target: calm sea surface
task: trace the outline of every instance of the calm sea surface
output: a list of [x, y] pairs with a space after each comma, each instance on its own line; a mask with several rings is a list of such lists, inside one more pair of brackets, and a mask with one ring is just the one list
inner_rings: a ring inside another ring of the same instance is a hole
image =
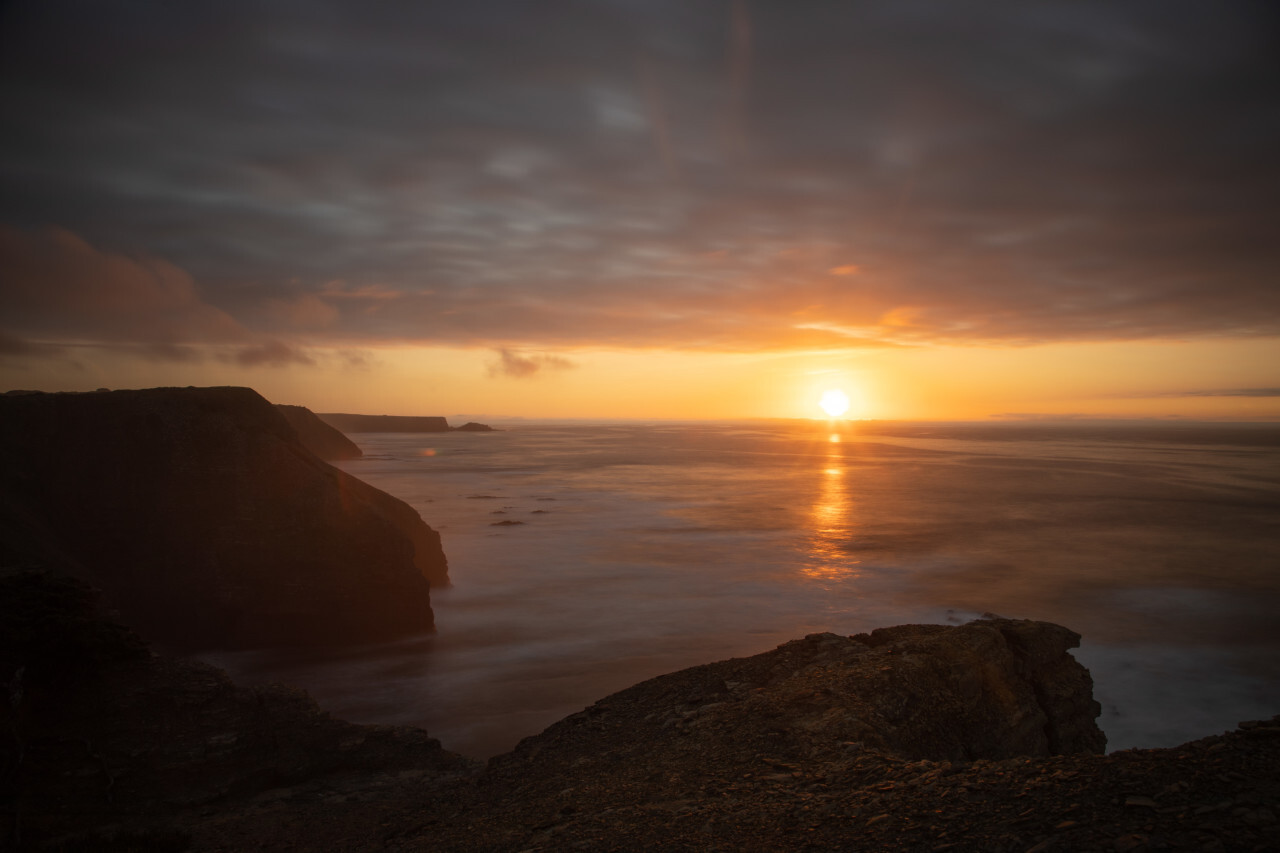
[[478, 757], [493, 755], [612, 692], [654, 675], [727, 657], [751, 655], [814, 631], [853, 633], [906, 622], [960, 623], [985, 613], [1058, 622], [1084, 635], [1076, 656], [1092, 671], [1110, 749], [1173, 745], [1280, 712], [1280, 429], [1254, 426], [1163, 426], [911, 425], [765, 421], [737, 423], [513, 424], [493, 433], [355, 434], [367, 457], [340, 467], [411, 504], [441, 533], [454, 587], [432, 592], [438, 635], [387, 646], [353, 649], [339, 660], [311, 661], [267, 651], [214, 656], [244, 681], [281, 679], [305, 686], [329, 710], [354, 721], [420, 724], [453, 750]]

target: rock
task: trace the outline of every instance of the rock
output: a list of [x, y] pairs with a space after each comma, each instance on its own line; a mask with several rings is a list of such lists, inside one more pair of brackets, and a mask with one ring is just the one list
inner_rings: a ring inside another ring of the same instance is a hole
[[276, 404], [276, 408], [281, 412], [297, 434], [303, 446], [320, 458], [329, 461], [345, 460], [361, 458], [363, 454], [359, 447], [341, 432], [323, 421], [307, 408], [293, 405]]
[[[101, 616], [93, 592], [81, 582], [41, 571], [0, 577], [0, 678], [12, 681], [19, 672], [25, 689], [0, 704], [0, 821], [0, 840], [20, 836], [31, 846], [46, 840], [63, 849], [185, 849], [185, 844], [167, 848], [165, 841], [181, 841], [188, 833], [173, 820], [179, 811], [344, 774], [357, 777], [362, 790], [377, 789], [410, 768], [423, 776], [445, 777], [473, 769], [473, 763], [447, 752], [425, 732], [416, 728], [358, 726], [324, 715], [303, 692], [280, 686], [251, 689], [234, 686], [224, 673], [206, 664], [152, 655], [133, 633]], [[128, 823], [133, 846], [109, 847], [103, 842]], [[61, 651], [51, 655], [46, 641], [56, 637]], [[40, 637], [14, 629], [15, 624], [38, 629]]]
[[495, 431], [494, 428], [488, 425], [475, 422], [468, 422], [460, 426], [453, 429], [456, 431], [461, 431], [482, 432]]
[[[756, 768], [763, 748], [776, 760], [804, 765], [844, 759], [846, 742], [913, 760], [956, 761], [1103, 752], [1106, 740], [1096, 723], [1102, 707], [1092, 699], [1090, 674], [1067, 651], [1079, 644], [1079, 635], [1054, 624], [1012, 620], [980, 620], [956, 627], [909, 625], [852, 637], [817, 633], [753, 657], [723, 661], [659, 677], [617, 693], [525, 740], [510, 755], [492, 760], [494, 772], [518, 774], [526, 761], [554, 762], [568, 773], [574, 762], [590, 758], [594, 773], [631, 781], [637, 790], [647, 790], [648, 766], [665, 763], [668, 754], [697, 752], [729, 767]], [[579, 770], [574, 773], [588, 788], [592, 781]]]
[[297, 643], [375, 642], [433, 630], [429, 584], [447, 582], [447, 565], [437, 536], [408, 505], [324, 463], [304, 447], [279, 410], [246, 388], [188, 388], [0, 397], [0, 556], [5, 564], [58, 566], [89, 581], [148, 639], [173, 648], [247, 647]]
[[392, 432], [415, 433], [446, 432], [450, 430], [447, 421], [444, 417], [427, 416], [408, 416], [372, 415], [337, 413], [318, 413], [318, 418], [333, 427], [345, 433], [376, 432]]

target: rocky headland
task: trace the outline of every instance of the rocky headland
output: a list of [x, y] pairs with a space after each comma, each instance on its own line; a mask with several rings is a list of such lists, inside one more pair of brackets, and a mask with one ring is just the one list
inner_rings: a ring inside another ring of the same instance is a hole
[[454, 431], [483, 432], [494, 431], [491, 426], [474, 422], [469, 422], [459, 427], [451, 427], [444, 416], [417, 416], [375, 415], [340, 413], [320, 413], [316, 416], [325, 423], [345, 433], [378, 432], [413, 433], [434, 433]]
[[143, 391], [0, 395], [0, 553], [6, 565], [55, 567], [97, 586], [128, 624], [162, 646], [185, 649], [372, 642], [433, 630], [429, 587], [448, 584], [447, 563], [438, 536], [408, 505], [327, 464], [308, 449], [280, 410], [247, 388], [174, 388]]

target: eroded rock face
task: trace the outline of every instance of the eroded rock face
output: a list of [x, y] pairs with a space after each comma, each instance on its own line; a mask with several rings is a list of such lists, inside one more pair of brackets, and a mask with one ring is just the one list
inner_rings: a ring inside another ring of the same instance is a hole
[[327, 461], [345, 460], [361, 458], [363, 454], [359, 447], [341, 432], [323, 421], [310, 410], [303, 406], [276, 404], [277, 408], [293, 428], [304, 446], [318, 457]]
[[374, 642], [432, 630], [429, 585], [447, 583], [447, 565], [436, 533], [406, 504], [326, 464], [305, 448], [278, 410], [252, 390], [243, 388], [189, 388], [0, 397], [0, 535], [9, 561], [61, 566], [99, 586], [127, 623], [155, 642], [177, 648], [244, 647], [297, 643]]

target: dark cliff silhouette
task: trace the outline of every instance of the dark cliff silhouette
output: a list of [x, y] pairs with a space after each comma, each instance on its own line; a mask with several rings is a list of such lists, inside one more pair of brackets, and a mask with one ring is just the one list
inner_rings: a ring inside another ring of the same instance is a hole
[[6, 565], [52, 566], [79, 576], [103, 590], [107, 601], [148, 638], [172, 648], [245, 647], [300, 643], [374, 642], [433, 630], [428, 587], [447, 584], [447, 564], [436, 533], [408, 505], [328, 465], [305, 448], [280, 411], [249, 388], [172, 388], [75, 394], [0, 395], [0, 554]]

